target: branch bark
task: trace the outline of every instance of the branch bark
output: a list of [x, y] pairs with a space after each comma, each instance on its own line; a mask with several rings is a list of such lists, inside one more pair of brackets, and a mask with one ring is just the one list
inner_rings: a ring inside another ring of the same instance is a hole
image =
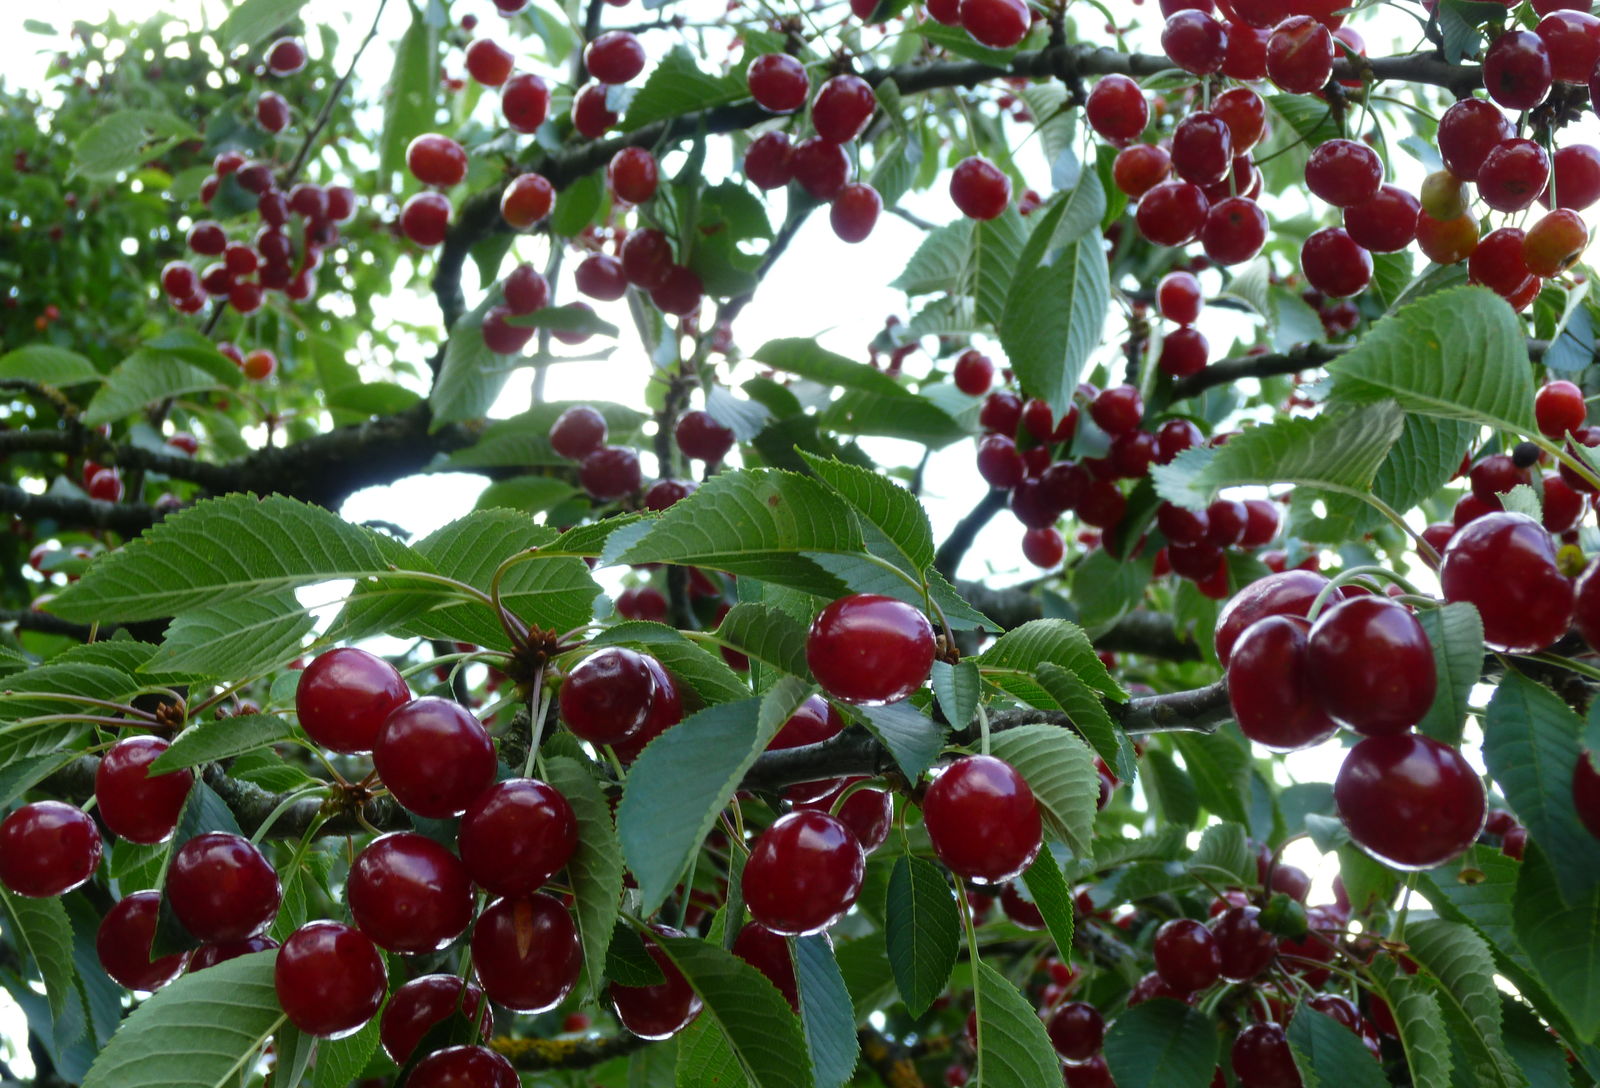
[[152, 506], [106, 502], [97, 499], [45, 494], [33, 494], [13, 485], [0, 484], [0, 512], [10, 513], [31, 521], [51, 521], [67, 526], [115, 531], [125, 536], [137, 535], [161, 519], [162, 513]]

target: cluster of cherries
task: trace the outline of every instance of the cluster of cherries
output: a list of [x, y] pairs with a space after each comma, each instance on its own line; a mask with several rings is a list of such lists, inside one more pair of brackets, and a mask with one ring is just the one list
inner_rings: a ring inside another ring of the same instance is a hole
[[[565, 409], [552, 424], [547, 438], [556, 454], [578, 463], [578, 482], [595, 502], [614, 502], [637, 493], [642, 485], [642, 471], [637, 453], [630, 447], [607, 444], [608, 426], [603, 415], [590, 404], [578, 404]], [[736, 439], [731, 429], [718, 422], [707, 412], [699, 409], [683, 413], [674, 427], [674, 439], [682, 455], [712, 465], [720, 463], [733, 447]], [[644, 495], [645, 508], [657, 511], [664, 510], [696, 489], [694, 481], [666, 478], [654, 482]]]

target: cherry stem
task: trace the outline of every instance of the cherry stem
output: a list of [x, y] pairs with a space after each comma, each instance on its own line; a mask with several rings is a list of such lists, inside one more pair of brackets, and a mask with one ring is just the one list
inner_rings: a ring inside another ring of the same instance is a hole
[[1534, 443], [1568, 467], [1593, 487], [1600, 488], [1600, 476], [1583, 455], [1568, 451], [1564, 446], [1556, 443], [1541, 435], [1530, 438]]
[[957, 896], [967, 943], [973, 978], [973, 998], [974, 1042], [978, 1057], [981, 1084], [982, 1055], [982, 1042], [984, 1023], [981, 1007], [981, 980], [980, 975], [981, 963], [972, 907], [963, 889], [958, 885]]
[[1544, 664], [1564, 668], [1592, 679], [1600, 680], [1600, 669], [1577, 661], [1554, 654], [1538, 653], [1539, 654], [1517, 655]]
[[[545, 719], [547, 715], [550, 701], [551, 692], [544, 687], [544, 669], [540, 668], [534, 677], [528, 703], [533, 716], [530, 722], [529, 747], [523, 771], [523, 777], [531, 777], [536, 764], [540, 764], [539, 756]], [[540, 770], [542, 778], [543, 772], [541, 765]]]
[[[290, 793], [265, 817], [250, 838], [251, 844], [259, 844], [277, 820], [293, 805], [305, 797], [321, 792], [326, 793], [330, 787], [320, 783]], [[325, 818], [319, 813], [317, 818], [312, 821], [311, 827], [313, 831]]]
[[26, 698], [86, 704], [104, 708], [140, 718], [151, 723], [157, 723], [158, 719], [155, 714], [137, 708], [130, 705], [96, 698], [62, 693], [28, 692]]
[[980, 753], [985, 756], [990, 755], [990, 728], [987, 714], [980, 702], [975, 708], [980, 734]]
[[868, 778], [848, 784], [839, 795], [830, 805], [829, 814], [837, 818], [844, 804], [850, 796], [865, 789], [878, 788], [880, 784], [877, 779]]
[[1327, 601], [1338, 588], [1365, 576], [1390, 580], [1401, 587], [1414, 597], [1428, 600], [1406, 579], [1385, 567], [1374, 565], [1363, 565], [1342, 571], [1331, 579], [1319, 592], [1307, 614], [1307, 619], [1314, 622]]
[[329, 91], [328, 96], [314, 123], [285, 173], [281, 188], [288, 189], [304, 166], [314, 145], [329, 122], [336, 103], [354, 74], [355, 68], [365, 50], [377, 34], [387, 0], [379, 0], [373, 23], [352, 57], [349, 67]]

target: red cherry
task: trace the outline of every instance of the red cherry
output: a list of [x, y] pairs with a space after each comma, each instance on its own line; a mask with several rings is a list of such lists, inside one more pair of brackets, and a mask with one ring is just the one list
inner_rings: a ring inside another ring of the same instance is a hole
[[1539, 523], [1519, 513], [1489, 512], [1458, 528], [1444, 554], [1440, 577], [1445, 600], [1473, 602], [1483, 619], [1486, 643], [1493, 649], [1515, 653], [1535, 652], [1556, 641], [1567, 631], [1573, 612], [1573, 587], [1559, 569], [1550, 536]]
[[[1552, 183], [1559, 207], [1580, 211], [1600, 200], [1600, 150], [1588, 144], [1576, 144], [1557, 149], [1552, 156]], [[1550, 206], [1550, 189], [1539, 197], [1546, 207]]]
[[1313, 694], [1313, 680], [1306, 650], [1310, 624], [1302, 616], [1270, 615], [1252, 624], [1235, 642], [1227, 666], [1230, 699], [1239, 728], [1250, 739], [1274, 751], [1294, 751], [1321, 743], [1338, 729]]
[[1212, 103], [1211, 112], [1223, 120], [1228, 126], [1232, 139], [1232, 146], [1235, 154], [1245, 154], [1259, 142], [1265, 131], [1265, 103], [1256, 92], [1246, 87], [1235, 87], [1222, 92]]
[[673, 268], [671, 242], [662, 231], [648, 228], [630, 232], [624, 240], [620, 253], [622, 268], [630, 283], [651, 290], [663, 284]]
[[1296, 15], [1283, 20], [1273, 31], [1267, 43], [1266, 67], [1268, 77], [1283, 90], [1291, 93], [1310, 94], [1322, 89], [1331, 77], [1335, 51], [1332, 35], [1328, 27], [1308, 15]]
[[555, 1007], [572, 991], [583, 965], [578, 931], [567, 910], [550, 895], [538, 894], [529, 896], [497, 899], [483, 911], [473, 929], [471, 948], [473, 966], [486, 994], [493, 1001], [521, 1013], [540, 1013]]
[[544, 79], [528, 73], [519, 73], [506, 81], [501, 92], [501, 102], [502, 112], [509, 126], [519, 133], [530, 134], [536, 131], [544, 122], [547, 116], [550, 102], [550, 90]]
[[1168, 320], [1181, 325], [1188, 325], [1196, 321], [1203, 306], [1203, 299], [1199, 283], [1190, 272], [1176, 271], [1167, 274], [1158, 283], [1156, 295], [1157, 304], [1162, 316]]
[[[1103, 1055], [1095, 1055], [1086, 1061], [1076, 1065], [1068, 1063], [1063, 1066], [1063, 1077], [1066, 1088], [1116, 1088]], [[1130, 998], [1129, 1005], [1135, 1004]]]
[[872, 594], [858, 594], [834, 600], [815, 618], [806, 640], [807, 662], [826, 694], [844, 701], [873, 707], [905, 699], [927, 681], [936, 647], [932, 627], [921, 611], [893, 598]]
[[1202, 186], [1225, 179], [1233, 160], [1231, 133], [1226, 123], [1212, 113], [1201, 111], [1189, 115], [1179, 122], [1173, 134], [1170, 151], [1173, 170], [1185, 180]]
[[1019, 44], [1026, 35], [1031, 23], [1031, 16], [1024, 0], [960, 0], [959, 10], [961, 25], [978, 43], [997, 49], [1009, 49]]
[[86, 490], [91, 499], [106, 502], [117, 502], [121, 500], [124, 489], [118, 472], [113, 468], [102, 468], [95, 472], [89, 479]]
[[960, 356], [954, 366], [952, 374], [955, 385], [963, 392], [971, 396], [982, 396], [988, 392], [993, 382], [995, 367], [991, 359], [975, 350], [969, 349]]
[[531, 895], [568, 863], [578, 844], [577, 820], [566, 798], [552, 786], [534, 779], [518, 778], [498, 782], [479, 795], [464, 813], [458, 833], [458, 846], [463, 864], [474, 882], [492, 894], [502, 896]]
[[466, 153], [457, 142], [442, 135], [430, 133], [417, 136], [409, 144], [406, 154], [407, 166], [414, 177], [424, 184], [447, 188], [458, 184], [465, 179], [468, 165]]
[[1522, 258], [1531, 274], [1547, 279], [1560, 275], [1575, 264], [1582, 256], [1589, 242], [1588, 228], [1582, 217], [1575, 211], [1563, 208], [1548, 212], [1530, 228], [1523, 240]]
[[1015, 394], [1005, 390], [999, 390], [987, 396], [978, 416], [979, 425], [987, 431], [1014, 436], [1021, 421], [1024, 404], [1023, 400]]
[[385, 1052], [397, 1063], [404, 1065], [429, 1030], [459, 1012], [472, 1022], [477, 1022], [481, 1011], [482, 1019], [481, 1035], [485, 1039], [492, 1037], [494, 1020], [492, 1010], [483, 1008], [483, 991], [476, 985], [452, 975], [432, 974], [412, 979], [395, 990], [383, 1010], [380, 1025], [380, 1039]]
[[[794, 177], [792, 160], [793, 149], [787, 134], [782, 132], [769, 132], [756, 137], [745, 151], [743, 166], [746, 177], [758, 188], [765, 190], [780, 188], [788, 184]], [[848, 159], [845, 168], [848, 172]]]
[[860, 77], [850, 74], [839, 74], [822, 83], [812, 107], [811, 117], [815, 131], [820, 138], [836, 144], [844, 144], [855, 140], [865, 129], [877, 107], [877, 99], [870, 85]]
[[1156, 969], [1162, 980], [1176, 992], [1186, 994], [1207, 988], [1218, 979], [1221, 969], [1221, 953], [1216, 938], [1206, 926], [1190, 919], [1179, 918], [1166, 921], [1157, 932], [1152, 945]]
[[1085, 113], [1091, 127], [1102, 137], [1115, 143], [1127, 143], [1142, 134], [1149, 121], [1149, 108], [1142, 90], [1135, 81], [1125, 75], [1113, 74], [1102, 77], [1091, 90], [1085, 102]]
[[1484, 56], [1483, 71], [1484, 86], [1492, 100], [1509, 110], [1528, 110], [1541, 103], [1549, 94], [1553, 80], [1551, 57], [1544, 40], [1537, 34], [1529, 30], [1514, 29], [1503, 33], [1492, 42]]
[[491, 40], [484, 37], [473, 41], [467, 48], [465, 56], [465, 66], [470, 76], [484, 86], [499, 87], [510, 77], [514, 66], [514, 55]]
[[550, 289], [547, 280], [529, 263], [521, 263], [503, 280], [502, 287], [507, 309], [514, 315], [524, 315], [546, 308], [550, 299]]
[[686, 316], [698, 309], [704, 290], [700, 277], [689, 268], [673, 264], [669, 269], [663, 282], [650, 290], [651, 302], [662, 312], [678, 316]]
[[[1509, 296], [1517, 292], [1530, 274], [1523, 256], [1524, 232], [1517, 228], [1505, 227], [1494, 231], [1483, 238], [1468, 261], [1469, 282], [1486, 285], [1503, 296]], [[1509, 464], [1509, 458], [1498, 458]]]
[[625, 147], [614, 155], [607, 168], [607, 178], [613, 193], [620, 199], [632, 204], [641, 204], [647, 202], [655, 195], [659, 182], [659, 171], [655, 156], [642, 147]]
[[1305, 656], [1312, 689], [1325, 712], [1345, 726], [1368, 736], [1403, 732], [1418, 723], [1432, 705], [1436, 689], [1436, 672], [1431, 646], [1420, 624], [1406, 607], [1376, 596], [1360, 596], [1341, 601], [1320, 614], [1309, 636]]
[[428, 695], [405, 704], [389, 714], [377, 738], [373, 753], [374, 768], [397, 802], [411, 812], [427, 818], [440, 819], [461, 815], [471, 801], [494, 781], [496, 763], [494, 744], [483, 727], [460, 703]]
[[841, 145], [818, 137], [811, 137], [795, 145], [789, 158], [794, 179], [812, 196], [819, 200], [831, 200], [845, 185], [851, 174], [851, 160]]
[[1515, 131], [1510, 121], [1492, 104], [1481, 99], [1467, 98], [1455, 103], [1441, 115], [1437, 136], [1438, 146], [1445, 165], [1456, 177], [1466, 181], [1475, 181], [1486, 156], [1493, 148], [1515, 136]]
[[147, 768], [170, 747], [168, 742], [153, 736], [135, 736], [120, 740], [103, 756], [96, 774], [95, 797], [102, 820], [113, 833], [131, 842], [149, 844], [162, 842], [173, 834], [181, 808], [194, 782], [193, 771], [186, 770], [150, 775]]
[[1170, 157], [1164, 149], [1155, 145], [1135, 144], [1120, 151], [1113, 162], [1113, 181], [1122, 192], [1133, 199], [1137, 199], [1167, 178], [1170, 167]]
[[979, 156], [971, 156], [958, 163], [951, 176], [950, 191], [952, 200], [962, 213], [972, 219], [991, 220], [1002, 214], [1011, 200], [1011, 182], [1006, 174], [986, 159]]
[[198, 440], [196, 436], [187, 432], [176, 432], [166, 439], [166, 445], [187, 454], [193, 455], [198, 449]]
[[1373, 265], [1370, 254], [1362, 248], [1341, 228], [1323, 228], [1308, 237], [1301, 250], [1301, 268], [1309, 283], [1324, 294], [1334, 298], [1342, 298], [1357, 294], [1366, 288], [1372, 277]]
[[584, 63], [590, 75], [600, 83], [614, 85], [628, 83], [642, 72], [646, 58], [644, 48], [635, 35], [627, 31], [610, 31], [597, 35], [584, 49]]
[[1267, 221], [1264, 213], [1252, 198], [1235, 197], [1223, 200], [1211, 206], [1201, 232], [1201, 241], [1207, 256], [1218, 264], [1229, 265], [1242, 263], [1251, 259], [1259, 253], [1265, 243], [1267, 232]]
[[429, 247], [443, 243], [448, 231], [452, 208], [449, 199], [441, 193], [425, 191], [416, 194], [407, 200], [402, 209], [400, 222], [402, 230], [408, 239], [421, 246]]
[[1024, 778], [1010, 765], [993, 757], [979, 755], [960, 758], [944, 770], [928, 788], [922, 807], [925, 826], [936, 854], [958, 877], [989, 883], [1001, 883], [1014, 879], [1033, 862], [1041, 846], [1042, 827], [1035, 797]]
[[187, 841], [174, 853], [168, 874], [166, 893], [175, 916], [194, 937], [203, 942], [219, 942], [243, 939], [261, 933], [276, 915], [281, 898], [281, 886], [271, 864], [256, 846], [237, 834], [210, 831]]
[[[698, 1016], [702, 1006], [701, 1000], [682, 973], [649, 935], [641, 934], [646, 950], [662, 972], [664, 981], [644, 986], [625, 986], [612, 982], [610, 989], [613, 1008], [621, 1025], [639, 1038], [654, 1041], [666, 1039], [683, 1030]], [[679, 931], [656, 925], [655, 932], [667, 937], [682, 937]]]
[[791, 113], [803, 105], [809, 91], [809, 82], [804, 66], [794, 57], [779, 52], [759, 56], [749, 65], [746, 75], [748, 87], [753, 98], [765, 109], [775, 113]]
[[1573, 488], [1557, 473], [1547, 473], [1542, 480], [1543, 503], [1542, 522], [1549, 533], [1561, 534], [1574, 530], [1588, 509], [1588, 495]]
[[83, 884], [92, 876], [101, 859], [102, 843], [100, 834], [92, 819], [80, 809], [62, 802], [46, 800], [23, 805], [8, 815], [0, 825], [0, 882], [17, 895], [40, 899], [60, 895]]
[[1591, 753], [1582, 750], [1576, 763], [1572, 788], [1574, 804], [1580, 820], [1592, 836], [1600, 840], [1600, 772], [1596, 772]]
[[1424, 736], [1406, 733], [1365, 738], [1348, 752], [1334, 783], [1334, 797], [1338, 813], [1356, 844], [1386, 864], [1399, 869], [1428, 869], [1454, 858], [1471, 846], [1483, 826], [1486, 805], [1483, 784], [1457, 750]]
[[335, 921], [313, 921], [297, 929], [284, 943], [277, 956], [273, 978], [278, 1001], [291, 1022], [306, 1033], [323, 1038], [339, 1038], [356, 1032], [376, 1014], [382, 1003], [388, 985], [383, 960], [371, 940], [357, 930]]
[[598, 83], [582, 86], [573, 99], [572, 118], [576, 131], [586, 139], [596, 140], [619, 121], [619, 115], [608, 108], [608, 86]]
[[1276, 938], [1261, 926], [1259, 920], [1260, 910], [1252, 905], [1237, 905], [1227, 909], [1214, 919], [1211, 926], [1220, 956], [1220, 976], [1231, 982], [1242, 982], [1256, 977], [1266, 970], [1276, 955]]
[[959, 0], [927, 0], [925, 7], [927, 15], [943, 25], [952, 26], [960, 26], [959, 5]]
[[1168, 181], [1153, 186], [1142, 195], [1136, 210], [1136, 222], [1141, 234], [1156, 245], [1180, 246], [1195, 239], [1205, 224], [1209, 203], [1200, 187], [1185, 181]]
[[285, 129], [289, 121], [289, 107], [287, 101], [276, 92], [266, 91], [259, 95], [256, 101], [256, 117], [259, 124], [266, 132], [277, 134]]
[[1065, 542], [1059, 531], [1053, 527], [1029, 528], [1024, 534], [1022, 542], [1022, 551], [1025, 558], [1033, 565], [1043, 570], [1053, 569], [1062, 562], [1065, 552]]
[[1383, 185], [1374, 196], [1360, 203], [1345, 208], [1343, 218], [1344, 227], [1354, 242], [1367, 250], [1385, 253], [1403, 251], [1416, 236], [1421, 206], [1417, 198], [1407, 191], [1393, 185]]
[[749, 922], [741, 928], [731, 948], [733, 954], [756, 968], [776, 986], [794, 1010], [799, 1011], [798, 985], [789, 939], [756, 922]]
[[1230, 1049], [1230, 1062], [1241, 1083], [1249, 1088], [1299, 1088], [1302, 1080], [1285, 1033], [1278, 1024], [1270, 1022], [1248, 1024], [1236, 1037]]
[[1534, 31], [1547, 47], [1553, 79], [1582, 84], [1587, 81], [1600, 57], [1600, 21], [1585, 11], [1559, 10], [1544, 16]]
[[1333, 139], [1320, 144], [1310, 155], [1305, 170], [1306, 185], [1318, 198], [1336, 207], [1347, 208], [1364, 203], [1377, 195], [1382, 184], [1383, 166], [1375, 151], [1363, 143], [1345, 139]]
[[366, 651], [345, 646], [321, 653], [302, 672], [296, 688], [295, 704], [299, 722], [310, 738], [323, 747], [339, 753], [371, 752], [387, 715], [410, 699], [408, 687], [392, 665]]
[[1479, 229], [1476, 219], [1470, 215], [1462, 215], [1452, 220], [1438, 221], [1424, 212], [1418, 216], [1416, 243], [1425, 256], [1439, 264], [1453, 264], [1469, 257], [1478, 244]]
[[1517, 212], [1529, 207], [1546, 188], [1549, 177], [1549, 161], [1544, 149], [1532, 140], [1513, 138], [1496, 145], [1484, 159], [1477, 176], [1479, 197], [1490, 207], [1503, 212]]
[[1205, 337], [1197, 329], [1186, 327], [1175, 330], [1163, 339], [1158, 365], [1163, 372], [1178, 378], [1185, 377], [1197, 373], [1205, 367], [1209, 357], [1209, 345]]
[[[887, 841], [894, 815], [893, 796], [886, 791], [875, 789], [858, 789], [847, 798], [836, 814], [837, 819], [855, 836], [864, 853], [870, 853]], [[858, 776], [838, 780], [835, 787], [816, 799], [797, 803], [796, 808], [830, 812], [838, 799], [852, 785], [863, 780]]]
[[445, 947], [463, 932], [471, 919], [473, 904], [471, 884], [466, 868], [449, 850], [425, 836], [411, 832], [395, 832], [378, 837], [360, 853], [352, 864], [346, 888], [347, 899], [356, 925], [380, 947], [399, 953], [434, 952]]
[[637, 730], [648, 717], [656, 689], [654, 677], [641, 654], [623, 647], [606, 647], [587, 657], [574, 668], [562, 684], [559, 699], [561, 718], [577, 736], [594, 744], [612, 744]]
[[587, 455], [579, 465], [579, 481], [591, 498], [599, 502], [610, 502], [630, 495], [638, 490], [643, 481], [637, 453], [630, 447], [604, 446]]
[[154, 891], [143, 891], [128, 895], [107, 912], [96, 931], [96, 952], [101, 966], [111, 978], [126, 989], [151, 993], [172, 981], [182, 972], [186, 956], [180, 952], [151, 960], [151, 949], [160, 911], [160, 894]]
[[1071, 1002], [1062, 1005], [1053, 1012], [1047, 1021], [1047, 1032], [1057, 1053], [1068, 1062], [1080, 1063], [1092, 1059], [1100, 1050], [1104, 1040], [1105, 1024], [1102, 1014], [1093, 1005], [1083, 1002]]
[[620, 260], [605, 254], [593, 254], [582, 261], [574, 272], [574, 280], [579, 291], [590, 297], [606, 301], [614, 301], [623, 297], [626, 292], [627, 282]]
[[580, 460], [604, 445], [607, 435], [607, 427], [605, 419], [597, 410], [585, 403], [566, 408], [552, 425], [549, 434], [549, 442], [558, 455], [573, 460]]
[[1256, 28], [1231, 21], [1227, 24], [1225, 53], [1221, 72], [1233, 80], [1254, 81], [1265, 78], [1267, 73], [1266, 63], [1267, 45], [1270, 39], [1270, 29]]
[[835, 198], [830, 210], [830, 223], [837, 237], [848, 243], [858, 243], [865, 240], [871, 233], [882, 210], [882, 200], [876, 189], [866, 183], [851, 183], [843, 187]]
[[292, 37], [283, 37], [275, 40], [268, 46], [265, 55], [267, 69], [270, 74], [281, 77], [298, 73], [305, 67], [307, 59], [304, 43], [300, 39]]
[[527, 229], [550, 213], [554, 199], [554, 188], [547, 179], [536, 173], [526, 173], [514, 178], [502, 193], [501, 204], [501, 213], [504, 220], [516, 230]]
[[1204, 12], [1184, 9], [1167, 18], [1161, 34], [1161, 44], [1164, 51], [1177, 67], [1196, 75], [1207, 75], [1217, 72], [1221, 68], [1228, 42], [1227, 35], [1221, 23]]
[[806, 699], [768, 744], [768, 750], [780, 750], [818, 743], [832, 738], [843, 730], [844, 722], [836, 710], [819, 695], [812, 695]]
[[1115, 436], [1131, 431], [1138, 427], [1143, 417], [1144, 406], [1137, 388], [1129, 384], [1105, 389], [1093, 398], [1089, 407], [1090, 414], [1096, 424], [1108, 434]]
[[743, 895], [754, 919], [778, 934], [796, 936], [823, 931], [841, 918], [854, 903], [860, 891], [864, 873], [864, 857], [860, 841], [841, 821], [821, 811], [800, 810], [784, 815], [756, 839], [742, 876]]
[[522, 1083], [511, 1063], [499, 1053], [482, 1046], [458, 1045], [433, 1052], [419, 1062], [406, 1079], [406, 1088], [518, 1088]]
[[733, 447], [736, 439], [733, 431], [716, 420], [707, 412], [702, 410], [693, 410], [681, 416], [674, 430], [674, 438], [681, 452], [688, 458], [714, 464], [723, 460]]
[[1275, 538], [1281, 523], [1280, 506], [1268, 500], [1258, 499], [1244, 500], [1247, 513], [1247, 521], [1244, 534], [1239, 543], [1243, 548], [1257, 548], [1265, 545]]
[[280, 943], [267, 936], [257, 935], [239, 940], [201, 945], [189, 956], [186, 971], [191, 974], [255, 952], [276, 949]]

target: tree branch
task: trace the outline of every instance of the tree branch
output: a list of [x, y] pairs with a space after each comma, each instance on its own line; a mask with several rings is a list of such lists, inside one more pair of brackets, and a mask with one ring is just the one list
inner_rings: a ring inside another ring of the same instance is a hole
[[162, 513], [151, 506], [107, 502], [86, 497], [82, 498], [46, 494], [36, 495], [10, 484], [0, 484], [0, 512], [11, 513], [31, 521], [51, 520], [63, 525], [114, 531], [126, 536], [136, 535], [160, 520]]
[[530, 1071], [553, 1069], [574, 1069], [589, 1068], [615, 1058], [627, 1055], [644, 1047], [649, 1041], [625, 1032], [618, 1035], [595, 1038], [561, 1039], [517, 1038], [499, 1035], [490, 1042], [491, 1048], [503, 1055], [519, 1070]]
[[[948, 580], [954, 581], [956, 570], [978, 534], [999, 511], [1005, 508], [1008, 502], [1009, 492], [999, 488], [992, 488], [977, 505], [962, 518], [936, 551], [934, 559], [934, 568]], [[981, 606], [972, 602], [981, 611], [988, 611]], [[968, 586], [978, 583], [963, 583]]]
[[1174, 383], [1171, 390], [1171, 400], [1176, 401], [1195, 396], [1215, 386], [1230, 384], [1243, 378], [1257, 378], [1289, 374], [1324, 365], [1349, 349], [1350, 345], [1333, 345], [1315, 342], [1295, 346], [1289, 352], [1232, 357], [1210, 364], [1203, 369]]

